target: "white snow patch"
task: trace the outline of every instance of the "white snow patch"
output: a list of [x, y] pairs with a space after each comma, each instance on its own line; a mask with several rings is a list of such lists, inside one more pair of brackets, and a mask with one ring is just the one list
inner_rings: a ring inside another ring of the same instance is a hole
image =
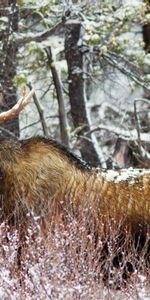
[[150, 169], [137, 169], [130, 167], [132, 168], [117, 170], [109, 170], [100, 172], [100, 175], [107, 179], [106, 180], [110, 181], [114, 181], [115, 183], [119, 183], [119, 182], [128, 180], [130, 184], [134, 184], [135, 183], [135, 179], [140, 176], [144, 176], [142, 175], [147, 174], [150, 176]]

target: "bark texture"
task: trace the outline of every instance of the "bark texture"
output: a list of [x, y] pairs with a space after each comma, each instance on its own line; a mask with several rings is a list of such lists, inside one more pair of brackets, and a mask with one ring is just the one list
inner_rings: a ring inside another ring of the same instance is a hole
[[[18, 32], [18, 7], [15, 0], [5, 0], [7, 1], [0, 0], [0, 16], [1, 20], [0, 37], [0, 66], [1, 64], [0, 73], [0, 110], [3, 111], [7, 110], [13, 106], [16, 102], [17, 97], [16, 94], [16, 89], [13, 84], [13, 80], [16, 73], [16, 59], [17, 47], [14, 40], [12, 38], [12, 33]], [[2, 135], [9, 136], [9, 131], [13, 133], [17, 136], [19, 135], [19, 126], [18, 117], [16, 117], [10, 121], [6, 123], [2, 123], [1, 125], [5, 130], [0, 134]]]
[[[150, 53], [150, 22], [149, 24], [148, 22], [144, 24], [142, 29], [143, 33], [144, 49], [146, 53]], [[146, 3], [146, 8], [147, 6], [146, 13], [146, 14], [150, 14], [150, 0], [144, 0], [144, 3]], [[148, 99], [150, 99], [150, 91], [145, 89], [144, 90], [144, 97]], [[145, 74], [149, 74], [150, 73], [150, 69], [149, 65], [144, 68], [144, 70]]]
[[[150, 23], [146, 23], [148, 24], [144, 24], [143, 27], [143, 38], [145, 45], [144, 49], [145, 49], [146, 52], [150, 53]], [[147, 5], [147, 12], [149, 15], [150, 11], [150, 0], [144, 0], [144, 1]]]
[[[87, 109], [86, 102], [85, 83], [84, 76], [83, 71], [84, 73], [84, 54], [81, 47], [82, 45], [82, 41], [83, 29], [81, 23], [73, 21], [69, 21], [66, 25], [66, 31], [65, 48], [66, 58], [68, 66], [68, 72], [69, 92], [69, 96], [71, 107], [71, 113], [74, 126], [77, 130], [80, 137], [84, 136], [84, 134], [90, 130], [90, 121]], [[95, 146], [94, 141], [90, 133], [85, 140], [83, 137], [80, 150], [83, 158], [88, 162], [94, 166], [97, 166], [100, 162], [96, 147]]]

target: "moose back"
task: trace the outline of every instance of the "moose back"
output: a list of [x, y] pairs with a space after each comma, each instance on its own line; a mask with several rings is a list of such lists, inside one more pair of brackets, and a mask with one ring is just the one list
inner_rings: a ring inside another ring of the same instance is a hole
[[150, 171], [142, 169], [112, 170], [92, 169], [64, 147], [51, 139], [47, 139], [42, 137], [34, 137], [29, 139], [20, 141], [13, 139], [0, 139], [0, 195], [1, 217], [14, 218], [20, 219], [26, 215], [28, 211], [33, 211], [38, 215], [48, 217], [48, 212], [55, 206], [59, 210], [65, 201], [69, 201], [75, 205], [84, 202], [90, 203], [92, 210], [92, 203], [97, 203], [98, 210], [103, 215], [118, 219], [125, 218], [131, 223], [135, 224], [143, 223], [150, 224]]

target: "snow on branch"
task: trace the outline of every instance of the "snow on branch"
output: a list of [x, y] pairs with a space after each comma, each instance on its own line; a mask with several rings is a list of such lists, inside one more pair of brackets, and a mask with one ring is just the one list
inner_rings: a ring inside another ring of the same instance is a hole
[[[127, 140], [130, 139], [130, 141], [136, 141], [138, 140], [138, 136], [137, 131], [136, 129], [129, 130], [125, 130], [121, 128], [119, 128], [115, 126], [110, 126], [102, 124], [101, 125], [91, 128], [90, 133], [96, 132], [96, 131], [105, 130], [117, 135], [117, 136]], [[142, 133], [141, 132], [140, 137], [141, 142], [150, 143], [150, 137], [149, 133]], [[88, 131], [85, 135], [88, 135], [89, 133]]]
[[[17, 46], [22, 46], [32, 41], [39, 42], [40, 42], [55, 34], [63, 27], [63, 21], [62, 21], [58, 23], [53, 27], [48, 30], [45, 31], [39, 34], [37, 34], [29, 33], [28, 35], [24, 34], [24, 36], [22, 33], [21, 37], [16, 37], [15, 42]], [[14, 36], [13, 37], [14, 39]]]
[[132, 79], [135, 82], [142, 87], [149, 91], [150, 91], [150, 84], [145, 82], [144, 77], [144, 75], [139, 68], [138, 68], [132, 63], [127, 60], [124, 56], [116, 54], [112, 52], [108, 52], [107, 54], [103, 54], [102, 56], [104, 60], [105, 60], [111, 65], [116, 68], [121, 72]]

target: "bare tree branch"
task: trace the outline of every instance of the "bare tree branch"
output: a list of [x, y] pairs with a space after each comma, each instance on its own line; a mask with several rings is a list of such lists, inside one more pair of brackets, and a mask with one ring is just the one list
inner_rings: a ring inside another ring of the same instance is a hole
[[139, 147], [140, 153], [141, 155], [142, 153], [142, 147], [140, 133], [140, 127], [139, 118], [137, 110], [137, 106], [136, 103], [137, 105], [137, 100], [135, 100], [134, 103], [134, 111], [135, 121], [137, 133], [137, 139]]
[[[34, 122], [33, 122], [23, 127], [22, 127], [20, 131], [22, 131], [34, 126], [40, 123], [42, 121], [39, 120]], [[57, 118], [58, 120], [59, 116], [57, 115], [50, 115], [52, 116], [47, 116], [46, 119], [52, 119]], [[1, 130], [1, 126], [0, 128]]]
[[7, 136], [12, 136], [10, 137], [16, 138], [16, 135], [14, 133], [7, 129], [2, 127], [1, 125], [0, 128], [0, 132], [3, 132], [5, 134], [6, 132]]
[[[61, 30], [64, 25], [64, 21], [62, 21], [58, 23], [53, 27], [48, 30], [45, 31], [39, 34], [28, 34], [28, 36], [25, 35], [27, 34], [22, 34], [20, 38], [18, 37], [15, 38], [15, 42], [17, 46], [22, 46], [32, 41], [39, 42], [43, 41], [44, 40], [45, 40], [51, 36], [57, 34], [55, 33]], [[12, 36], [12, 37], [14, 41], [14, 36]]]
[[[44, 135], [47, 137], [48, 137], [49, 133], [48, 135], [48, 131], [46, 123], [44, 116], [44, 112], [42, 107], [35, 93], [34, 92], [33, 99], [35, 104], [38, 112], [39, 114], [40, 120]], [[31, 83], [28, 83], [27, 85], [30, 89], [31, 90], [32, 90], [32, 86]]]
[[69, 145], [68, 124], [65, 107], [65, 103], [63, 93], [62, 85], [61, 80], [58, 73], [53, 60], [52, 54], [51, 47], [48, 47], [46, 50], [48, 61], [51, 71], [57, 96], [59, 111], [59, 119], [61, 136], [61, 140], [64, 144], [68, 146]]
[[137, 102], [141, 102], [142, 101], [147, 103], [150, 104], [149, 100], [145, 99], [135, 99], [134, 104], [134, 112], [136, 124], [137, 134], [137, 140], [139, 147], [141, 157], [148, 159], [150, 159], [150, 156], [148, 152], [147, 154], [147, 151], [143, 148], [141, 139], [140, 124], [140, 123], [137, 110]]
[[[110, 126], [102, 124], [101, 125], [91, 128], [90, 133], [97, 132], [95, 131], [105, 130], [115, 134], [120, 137], [127, 140], [130, 139], [130, 141], [137, 141], [138, 137], [137, 134], [137, 130], [135, 129], [128, 131], [130, 130], [125, 130], [121, 128], [119, 128], [115, 126]], [[150, 137], [149, 133], [142, 133], [140, 134], [141, 142], [150, 143]], [[89, 134], [89, 132], [88, 131], [85, 135], [85, 136]]]
[[139, 85], [149, 91], [150, 91], [150, 84], [145, 82], [143, 76], [144, 78], [144, 74], [142, 74], [140, 69], [136, 67], [133, 63], [129, 62], [124, 56], [119, 55], [112, 52], [108, 52], [107, 54], [103, 54], [102, 56], [104, 60], [105, 60], [111, 65], [130, 78]]

